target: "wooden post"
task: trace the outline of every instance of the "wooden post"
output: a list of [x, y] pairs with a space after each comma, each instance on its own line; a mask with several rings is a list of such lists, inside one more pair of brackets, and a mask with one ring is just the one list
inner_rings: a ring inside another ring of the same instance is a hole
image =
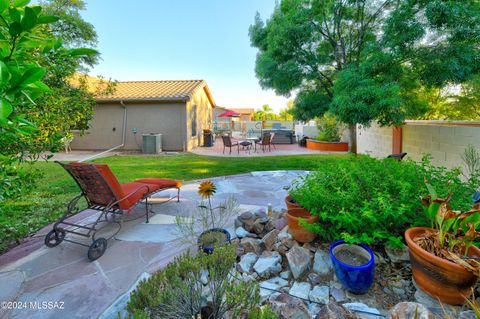
[[401, 126], [396, 126], [398, 127], [393, 127], [392, 132], [392, 154], [398, 154], [402, 153], [403, 145], [403, 130]]

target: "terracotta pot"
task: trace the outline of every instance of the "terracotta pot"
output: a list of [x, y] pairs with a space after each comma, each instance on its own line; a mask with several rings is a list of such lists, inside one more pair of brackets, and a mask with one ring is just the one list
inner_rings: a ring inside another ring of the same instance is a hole
[[[478, 276], [459, 265], [450, 261], [436, 256], [423, 249], [412, 240], [423, 233], [429, 228], [421, 227], [415, 227], [407, 230], [405, 234], [405, 239], [408, 244], [413, 277], [418, 286], [427, 293], [436, 299], [438, 297], [441, 302], [453, 305], [460, 305], [465, 303], [465, 299], [471, 295], [471, 288], [475, 286], [477, 282]], [[469, 256], [476, 256], [480, 257], [480, 249], [472, 246], [469, 251]]]
[[288, 195], [285, 198], [285, 203], [287, 207], [288, 210], [295, 209], [303, 209], [307, 215], [308, 213], [309, 215], [309, 211], [308, 210], [304, 208], [296, 202], [291, 202], [294, 201], [293, 197], [292, 197]]
[[297, 204], [289, 203], [287, 199], [291, 196], [287, 196], [286, 201], [288, 209], [287, 213], [285, 215], [287, 220], [289, 232], [290, 232], [295, 240], [299, 242], [304, 243], [310, 242], [314, 240], [317, 234], [311, 232], [307, 230], [299, 224], [299, 219], [305, 219], [309, 225], [317, 221], [318, 221], [318, 216], [312, 216], [308, 210], [304, 208]]

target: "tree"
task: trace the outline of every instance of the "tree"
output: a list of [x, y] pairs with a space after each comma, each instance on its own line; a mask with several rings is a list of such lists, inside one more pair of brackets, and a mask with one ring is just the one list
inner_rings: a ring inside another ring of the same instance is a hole
[[289, 121], [293, 120], [293, 113], [294, 105], [294, 101], [295, 100], [291, 99], [287, 102], [287, 107], [283, 109], [280, 109], [279, 114], [279, 118], [285, 121]]
[[406, 118], [419, 116], [428, 110], [428, 102], [419, 94], [422, 87], [439, 88], [451, 83], [463, 83], [479, 73], [480, 6], [477, 1], [407, 0], [283, 0], [276, 8], [270, 19], [265, 22], [257, 15], [249, 31], [252, 45], [259, 49], [255, 70], [262, 88], [272, 88], [279, 94], [288, 96], [292, 91], [298, 91], [293, 112], [296, 119], [307, 120], [320, 116], [329, 111], [350, 127], [352, 136], [352, 151], [356, 150], [356, 124], [368, 125], [375, 120], [384, 125], [400, 125]]
[[254, 119], [257, 120], [265, 120], [272, 119], [274, 116], [273, 110], [268, 104], [264, 104], [261, 109], [256, 110], [254, 114]]

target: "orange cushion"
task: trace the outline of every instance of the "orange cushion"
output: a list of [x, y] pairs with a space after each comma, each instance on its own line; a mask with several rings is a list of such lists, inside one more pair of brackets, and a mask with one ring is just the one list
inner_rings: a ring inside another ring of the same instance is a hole
[[121, 184], [121, 187], [126, 197], [127, 196], [133, 193], [135, 193], [130, 196], [125, 200], [123, 201], [127, 207], [126, 209], [130, 208], [135, 205], [146, 195], [159, 189], [158, 185], [152, 184], [134, 182], [130, 182], [132, 183]]
[[181, 181], [171, 180], [172, 179], [154, 178], [145, 178], [143, 179], [136, 180], [133, 182], [143, 183], [154, 184], [159, 186], [159, 189], [171, 188], [175, 187], [180, 188], [182, 184]]

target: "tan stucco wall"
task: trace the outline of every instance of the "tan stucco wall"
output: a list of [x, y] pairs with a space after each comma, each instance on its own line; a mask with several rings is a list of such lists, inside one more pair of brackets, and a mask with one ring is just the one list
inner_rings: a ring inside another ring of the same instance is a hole
[[[195, 147], [203, 145], [203, 129], [212, 129], [212, 106], [204, 90], [200, 89], [194, 94], [189, 102], [187, 102], [187, 112], [186, 110], [187, 118], [186, 124], [187, 147], [188, 152]], [[197, 125], [196, 136], [192, 136], [192, 108], [195, 104], [197, 107]]]
[[[133, 103], [125, 102], [127, 110], [126, 141], [123, 150], [141, 150], [142, 140], [142, 134], [157, 133], [162, 134], [162, 149], [168, 151], [182, 151], [184, 146], [186, 127], [185, 103], [161, 103], [157, 102], [151, 103]], [[71, 145], [72, 149], [83, 150], [104, 150], [121, 144], [122, 140], [123, 120], [124, 110], [120, 103], [113, 103], [109, 104], [100, 104], [94, 107], [94, 116], [89, 129], [85, 136], [75, 138]], [[131, 131], [135, 128], [137, 129], [136, 135]]]
[[[480, 150], [480, 126], [471, 126], [455, 125], [446, 123], [444, 124], [426, 125], [418, 123], [407, 123], [403, 128], [403, 152], [408, 153], [407, 157], [416, 161], [419, 161], [425, 153], [432, 155], [432, 163], [438, 166], [444, 166], [450, 168], [459, 167], [463, 167], [464, 164], [461, 158], [463, 152], [469, 144]], [[383, 158], [392, 153], [392, 127], [380, 127], [375, 123], [369, 128], [357, 128], [357, 134], [358, 152], [371, 155], [378, 158]]]

